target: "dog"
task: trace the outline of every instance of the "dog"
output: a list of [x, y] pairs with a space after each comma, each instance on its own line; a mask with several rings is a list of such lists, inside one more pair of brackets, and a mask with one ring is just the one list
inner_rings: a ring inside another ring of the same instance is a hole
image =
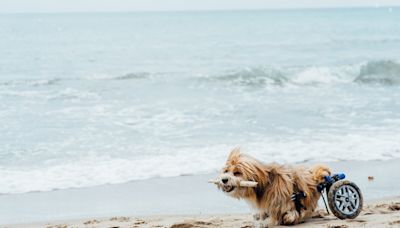
[[[270, 225], [293, 225], [301, 223], [313, 215], [321, 194], [317, 189], [317, 185], [323, 182], [325, 176], [332, 174], [328, 167], [321, 165], [317, 165], [309, 168], [305, 167], [281, 165], [275, 163], [269, 164], [265, 164], [258, 160], [246, 154], [242, 153], [238, 147], [231, 151], [225, 164], [218, 178], [218, 188], [230, 196], [239, 199], [243, 199], [249, 203], [257, 212], [254, 217], [256, 227], [264, 227]], [[256, 187], [238, 187], [240, 181], [254, 181], [259, 183]], [[302, 193], [302, 197], [293, 198], [297, 193]]]

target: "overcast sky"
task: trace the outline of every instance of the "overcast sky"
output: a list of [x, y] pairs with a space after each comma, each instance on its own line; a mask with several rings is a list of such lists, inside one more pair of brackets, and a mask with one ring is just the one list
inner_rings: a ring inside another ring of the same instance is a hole
[[183, 10], [210, 10], [233, 9], [257, 9], [280, 8], [303, 8], [326, 7], [347, 7], [362, 6], [366, 7], [387, 6], [400, 6], [400, 0], [0, 0], [0, 12], [4, 13], [23, 12], [47, 12], [104, 11], [160, 11]]

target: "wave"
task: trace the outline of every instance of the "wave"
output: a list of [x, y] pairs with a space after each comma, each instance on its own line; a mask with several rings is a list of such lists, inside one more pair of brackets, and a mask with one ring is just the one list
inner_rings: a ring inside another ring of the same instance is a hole
[[261, 87], [270, 86], [280, 86], [295, 85], [299, 86], [310, 85], [324, 85], [347, 84], [353, 83], [364, 84], [393, 85], [400, 85], [400, 63], [392, 60], [382, 60], [380, 61], [372, 61], [361, 64], [337, 66], [333, 67], [319, 67], [315, 66], [309, 67], [293, 67], [283, 68], [265, 67], [245, 68], [234, 71], [230, 71], [217, 75], [209, 75], [205, 77], [207, 80], [223, 82], [235, 85], [246, 86], [257, 86]]
[[288, 78], [284, 74], [284, 73], [277, 69], [267, 68], [247, 68], [234, 72], [229, 72], [226, 74], [214, 78], [221, 81], [233, 82], [231, 83], [250, 86], [277, 85], [281, 86], [288, 82]]
[[122, 80], [139, 79], [144, 79], [149, 77], [150, 75], [150, 73], [145, 72], [141, 72], [139, 73], [130, 73], [120, 76], [114, 77], [113, 79], [118, 80]]
[[37, 87], [40, 86], [51, 86], [60, 84], [66, 81], [79, 81], [102, 80], [126, 80], [145, 79], [150, 78], [153, 74], [146, 72], [132, 72], [134, 73], [129, 73], [121, 75], [110, 75], [96, 74], [89, 76], [85, 77], [71, 78], [65, 77], [67, 78], [58, 78], [32, 79], [20, 79], [0, 81], [0, 86], [6, 87], [25, 86]]
[[353, 81], [357, 82], [369, 84], [396, 85], [400, 85], [400, 64], [394, 61], [388, 60], [386, 61], [381, 61], [369, 62], [361, 67], [358, 77]]
[[20, 79], [7, 81], [0, 83], [0, 86], [17, 86], [24, 85], [37, 87], [38, 86], [45, 86], [54, 85], [60, 82], [62, 80], [59, 78], [53, 78], [51, 79], [36, 79], [38, 80], [32, 79]]
[[77, 79], [79, 80], [122, 80], [130, 80], [141, 79], [145, 79], [149, 78], [152, 74], [148, 72], [133, 72], [129, 73], [120, 75], [116, 75], [100, 74], [96, 74], [82, 78]]
[[[188, 147], [182, 150], [172, 147], [154, 147], [153, 149], [165, 151], [161, 154], [153, 153], [143, 153], [143, 155], [126, 158], [121, 158], [98, 154], [91, 156], [67, 159], [41, 166], [18, 168], [0, 167], [0, 194], [10, 194], [73, 188], [80, 188], [108, 184], [114, 184], [159, 177], [173, 177], [185, 175], [194, 175], [217, 172], [225, 162], [227, 151], [232, 148], [224, 143], [201, 147]], [[261, 136], [246, 143], [244, 151], [264, 161], [286, 163], [297, 163], [307, 161], [317, 161], [321, 162], [349, 160], [362, 160], [366, 161], [377, 160], [387, 160], [400, 158], [400, 143], [395, 134], [389, 131], [376, 134], [370, 132], [344, 135], [327, 133], [308, 135], [301, 137], [272, 138]]]
[[[199, 79], [214, 82], [220, 82], [232, 85], [251, 87], [267, 87], [272, 86], [277, 87], [281, 87], [293, 85], [298, 86], [311, 86], [326, 85], [349, 84], [353, 83], [357, 84], [380, 85], [385, 86], [392, 85], [400, 85], [400, 62], [392, 60], [380, 60], [376, 61], [371, 61], [359, 64], [335, 66], [305, 66], [283, 67], [264, 66], [248, 67], [228, 71], [221, 73], [213, 73], [206, 75], [194, 77], [195, 81]], [[183, 78], [173, 73], [130, 72], [130, 73], [118, 75], [98, 74], [94, 74], [86, 77], [70, 78], [32, 79], [19, 79], [2, 82], [0, 80], [0, 86], [8, 86], [12, 87], [23, 86], [30, 86], [34, 87], [43, 86], [50, 86], [62, 84], [65, 81], [77, 81], [81, 82], [85, 81], [89, 82], [95, 80], [99, 81], [103, 80], [107, 81], [112, 80], [118, 81], [123, 80], [137, 80], [160, 79], [168, 74], [168, 78], [176, 80], [182, 80]], [[188, 75], [192, 75], [194, 73], [189, 73]], [[190, 76], [188, 79], [194, 79]]]

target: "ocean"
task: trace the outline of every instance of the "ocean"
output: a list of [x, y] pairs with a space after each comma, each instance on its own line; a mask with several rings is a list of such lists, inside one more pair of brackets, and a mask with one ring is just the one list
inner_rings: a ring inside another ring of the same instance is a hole
[[154, 178], [211, 173], [221, 168], [230, 149], [239, 146], [246, 152], [266, 162], [292, 163], [355, 160], [386, 160], [400, 158], [400, 8], [383, 8], [378, 8], [179, 12], [20, 14], [0, 14], [0, 194], [8, 194], [94, 186]]

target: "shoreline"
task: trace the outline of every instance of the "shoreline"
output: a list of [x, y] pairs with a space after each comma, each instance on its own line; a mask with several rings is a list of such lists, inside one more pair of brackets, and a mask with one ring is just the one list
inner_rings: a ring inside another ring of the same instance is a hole
[[[39, 192], [19, 194], [0, 195], [0, 225], [9, 224], [5, 227], [35, 227], [35, 224], [46, 224], [50, 221], [67, 221], [68, 225], [72, 221], [90, 221], [86, 218], [114, 218], [126, 217], [133, 221], [133, 216], [141, 218], [174, 218], [195, 218], [201, 216], [212, 217], [217, 215], [223, 218], [228, 215], [234, 215], [243, 218], [250, 215], [251, 211], [245, 202], [236, 200], [225, 195], [206, 181], [217, 174], [211, 174], [165, 178], [157, 178], [141, 181], [135, 181], [121, 184], [107, 185], [78, 189], [68, 189], [49, 192]], [[353, 181], [361, 188], [366, 204], [380, 203], [386, 199], [400, 201], [400, 182], [396, 181], [400, 179], [399, 165], [400, 159], [384, 161], [347, 161], [327, 163], [334, 172], [343, 172], [347, 175], [346, 179]], [[374, 176], [373, 180], [368, 180], [368, 176]], [[323, 208], [322, 203], [319, 208]]]
[[[121, 216], [68, 220], [22, 224], [7, 225], [4, 227], [25, 228], [36, 227], [59, 228], [65, 228], [72, 227], [76, 228], [83, 227], [167, 227], [175, 228], [202, 227], [239, 227], [248, 228], [253, 227], [252, 214], [216, 214], [194, 215], [165, 215], [143, 216]], [[341, 220], [335, 217], [331, 214], [328, 215], [322, 208], [318, 208], [319, 215], [309, 219], [304, 223], [292, 226], [290, 227], [306, 227], [315, 228], [319, 227], [336, 228], [359, 227], [400, 227], [400, 196], [386, 199], [368, 203], [364, 206], [363, 210], [359, 216], [355, 219]], [[276, 227], [288, 227], [286, 226], [273, 226]]]

